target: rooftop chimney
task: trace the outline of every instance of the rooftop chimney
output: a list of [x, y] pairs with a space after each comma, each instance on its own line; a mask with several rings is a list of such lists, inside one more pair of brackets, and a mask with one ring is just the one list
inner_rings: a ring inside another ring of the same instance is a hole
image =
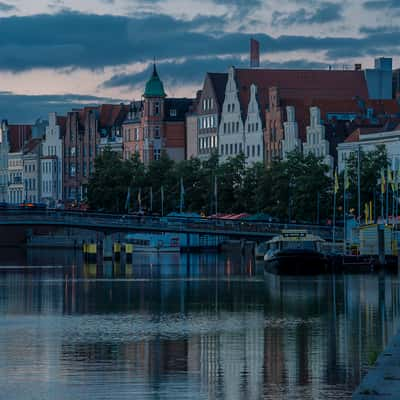
[[254, 39], [251, 39], [250, 42], [250, 67], [253, 68], [259, 68], [260, 64], [260, 46], [258, 41]]

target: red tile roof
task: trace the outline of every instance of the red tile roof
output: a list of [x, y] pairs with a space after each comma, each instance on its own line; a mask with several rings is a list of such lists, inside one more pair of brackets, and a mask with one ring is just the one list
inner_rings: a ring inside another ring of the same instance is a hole
[[122, 124], [126, 117], [129, 111], [129, 105], [121, 104], [117, 105], [113, 104], [104, 104], [99, 107], [99, 128], [108, 128], [120, 124]]
[[9, 131], [8, 133], [9, 137], [10, 153], [23, 151], [22, 149], [26, 141], [30, 139], [32, 135], [32, 125], [26, 125], [16, 124], [14, 125], [9, 125]]
[[246, 115], [250, 96], [250, 88], [251, 84], [255, 84], [258, 89], [258, 97], [262, 115], [269, 104], [269, 89], [274, 86], [279, 88], [281, 98], [286, 98], [306, 100], [309, 103], [313, 103], [314, 99], [339, 100], [345, 99], [350, 100], [357, 96], [364, 99], [368, 99], [368, 92], [366, 80], [362, 71], [340, 71], [318, 70], [284, 70], [262, 69], [236, 69], [236, 78], [242, 110]]

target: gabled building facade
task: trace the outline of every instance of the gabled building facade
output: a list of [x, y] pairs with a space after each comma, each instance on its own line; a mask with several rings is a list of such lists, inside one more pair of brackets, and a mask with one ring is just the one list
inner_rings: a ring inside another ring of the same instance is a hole
[[329, 167], [329, 173], [332, 177], [334, 166], [334, 159], [330, 152], [330, 146], [329, 142], [326, 137], [325, 130], [325, 126], [321, 122], [321, 113], [319, 107], [310, 107], [310, 126], [307, 127], [307, 133], [306, 140], [303, 145], [303, 150], [304, 154], [313, 154], [317, 157], [323, 159], [324, 163]]
[[40, 161], [41, 147], [42, 138], [33, 138], [25, 144], [23, 151], [23, 201], [37, 203], [35, 202], [40, 202], [41, 196], [41, 179], [40, 181], [41, 173], [41, 165]]
[[[196, 123], [192, 126], [197, 129], [191, 134], [195, 137], [193, 141], [196, 146], [196, 150], [191, 155], [196, 156], [203, 160], [208, 159], [213, 152], [218, 152], [219, 134], [219, 128], [228, 75], [225, 73], [207, 73], [205, 79], [202, 90], [198, 98], [194, 114]], [[186, 141], [189, 143], [191, 138]]]
[[63, 140], [65, 135], [66, 125], [66, 117], [57, 116], [57, 113], [50, 113], [48, 126], [46, 128], [42, 144], [40, 167], [41, 177], [40, 181], [41, 195], [41, 202], [44, 202], [53, 206], [62, 201], [63, 199]]
[[193, 105], [194, 100], [185, 98], [167, 98], [164, 86], [159, 76], [155, 65], [154, 65], [152, 74], [145, 87], [142, 101], [132, 103], [128, 112], [125, 120], [122, 125], [123, 139], [123, 157], [128, 160], [134, 153], [138, 153], [142, 161], [146, 164], [152, 161], [160, 158], [162, 151], [166, 152], [170, 158], [176, 161], [180, 161], [185, 159], [186, 137], [186, 115]]
[[8, 129], [8, 122], [2, 119], [0, 127], [0, 202], [9, 202], [8, 189], [8, 178], [9, 180], [8, 171], [8, 154], [10, 150], [8, 135], [9, 130]]
[[288, 153], [295, 151], [302, 151], [302, 143], [299, 137], [299, 133], [298, 124], [296, 121], [295, 111], [295, 107], [291, 106], [286, 106], [286, 120], [283, 125], [284, 125], [284, 138], [282, 141], [282, 147], [283, 159], [285, 160]]

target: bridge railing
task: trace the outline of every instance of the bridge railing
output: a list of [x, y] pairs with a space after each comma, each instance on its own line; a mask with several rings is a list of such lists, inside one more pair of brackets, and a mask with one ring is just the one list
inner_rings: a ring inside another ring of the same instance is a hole
[[[108, 226], [130, 228], [128, 227], [147, 226], [150, 228], [173, 228], [177, 231], [216, 231], [227, 232], [231, 231], [238, 232], [279, 234], [283, 229], [306, 229], [308, 232], [316, 234], [326, 239], [330, 239], [332, 234], [332, 228], [327, 226], [288, 224], [241, 220], [207, 219], [186, 218], [130, 215], [122, 215], [80, 211], [50, 210], [39, 210], [10, 209], [6, 210], [0, 210], [0, 220], [18, 220], [22, 223], [28, 219], [33, 222], [47, 220], [62, 224], [70, 224], [94, 226]], [[337, 237], [340, 237], [343, 230], [337, 226], [336, 231]]]

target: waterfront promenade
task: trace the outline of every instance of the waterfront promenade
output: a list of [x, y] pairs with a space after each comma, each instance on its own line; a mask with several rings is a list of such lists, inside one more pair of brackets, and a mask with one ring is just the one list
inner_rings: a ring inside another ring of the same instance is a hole
[[400, 330], [392, 339], [387, 347], [380, 355], [373, 366], [368, 372], [355, 392], [352, 398], [354, 400], [365, 400], [380, 399], [395, 400], [400, 399]]

